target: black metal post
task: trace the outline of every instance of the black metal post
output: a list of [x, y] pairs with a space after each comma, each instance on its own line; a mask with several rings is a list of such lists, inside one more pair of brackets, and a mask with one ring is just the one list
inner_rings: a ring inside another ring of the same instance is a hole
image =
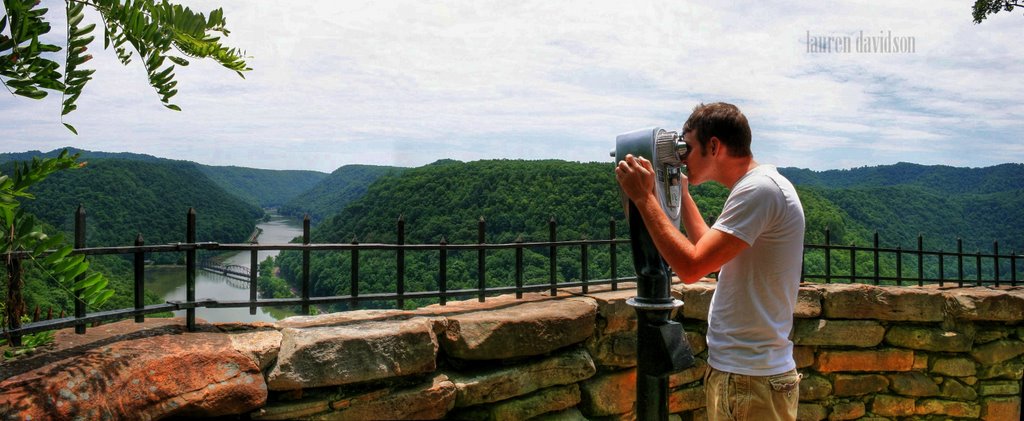
[[873, 252], [874, 274], [874, 285], [880, 285], [880, 276], [879, 253], [879, 235], [877, 229], [873, 236]]
[[999, 256], [999, 252], [998, 241], [993, 241], [993, 262], [994, 266], [993, 270], [994, 276], [994, 281], [995, 287], [1000, 287], [1000, 279]]
[[1010, 260], [1011, 258], [1011, 286], [1017, 286], [1017, 267], [1016, 263], [1017, 259], [1017, 251], [1011, 251]]
[[549, 258], [550, 296], [557, 296], [557, 248], [554, 244], [557, 238], [556, 231], [557, 224], [553, 214], [549, 220], [549, 240], [551, 244], [549, 250]]
[[923, 256], [924, 258], [923, 249], [923, 235], [918, 235], [917, 241], [918, 275], [918, 285], [922, 287], [924, 283], [923, 266]]
[[939, 285], [940, 287], [944, 286], [944, 282], [945, 278], [944, 273], [944, 250], [940, 249], [938, 254], [939, 278]]
[[616, 241], [616, 223], [614, 217], [610, 217], [609, 222], [610, 240], [612, 241], [609, 246], [611, 271], [610, 269], [611, 289], [613, 291], [618, 291], [617, 276], [617, 253], [615, 239]]
[[957, 242], [958, 271], [958, 286], [963, 287], [964, 276], [963, 253], [963, 245], [962, 238], [958, 237]]
[[850, 248], [850, 263], [851, 267], [850, 272], [850, 283], [857, 283], [856, 270], [856, 249], [857, 247], [855, 243], [851, 243]]
[[[360, 295], [359, 286], [359, 252], [358, 248], [353, 248], [351, 251], [351, 271], [350, 294], [352, 298], [351, 305], [351, 309], [357, 309], [359, 305], [359, 293]], [[352, 245], [359, 245], [357, 237], [353, 236]]]
[[[301, 290], [300, 292], [303, 303], [301, 307], [301, 314], [309, 316], [310, 310], [308, 302], [309, 298], [310, 276], [310, 250], [307, 248], [302, 251], [302, 279]], [[305, 214], [303, 221], [303, 245], [310, 245], [310, 218], [308, 214]]]
[[634, 307], [638, 317], [637, 338], [637, 357], [636, 412], [638, 420], [668, 420], [668, 377], [671, 372], [678, 371], [694, 365], [694, 359], [682, 325], [669, 319], [671, 312], [684, 303], [673, 298], [670, 293], [670, 271], [655, 246], [634, 203], [630, 201], [628, 207], [628, 217], [632, 250], [637, 277], [637, 296], [629, 300], [628, 304]]
[[[588, 247], [588, 243], [583, 243], [581, 246], [581, 272], [582, 292], [583, 294], [587, 294], [589, 291], [587, 282], [588, 280], [588, 269], [589, 264]], [[586, 237], [583, 238], [586, 240]]]
[[981, 254], [980, 250], [976, 252], [976, 282], [977, 282], [976, 286], [983, 286], [982, 269], [982, 261]]
[[254, 249], [250, 251], [250, 292], [249, 297], [252, 304], [249, 308], [249, 315], [255, 315], [257, 311], [257, 308], [255, 304], [257, 300], [258, 280], [259, 271], [258, 250]]
[[485, 262], [486, 256], [486, 252], [484, 248], [485, 238], [486, 223], [482, 215], [479, 217], [478, 224], [478, 243], [479, 247], [478, 252], [478, 265], [477, 272], [478, 280], [477, 284], [478, 292], [478, 302], [485, 302], [485, 293], [486, 287], [485, 276], [486, 266]]
[[[81, 204], [76, 211], [75, 224], [75, 236], [74, 247], [77, 249], [86, 248], [86, 213], [84, 208]], [[80, 289], [74, 291], [75, 297], [75, 318], [82, 318], [86, 316], [86, 306], [83, 297], [84, 291]], [[86, 324], [77, 324], [75, 327], [76, 334], [82, 334], [86, 333]], [[75, 281], [83, 279], [85, 275], [81, 273]]]
[[440, 297], [439, 298], [439, 305], [446, 305], [447, 298], [446, 294], [447, 290], [447, 259], [448, 255], [446, 238], [442, 236], [440, 244], [440, 256], [439, 281], [438, 288]]
[[[396, 252], [397, 278], [396, 286], [398, 298], [397, 301], [397, 308], [404, 309], [405, 301], [403, 297], [405, 292], [405, 248], [399, 247]], [[397, 233], [397, 243], [400, 247], [405, 244], [405, 224], [404, 215], [400, 215], [398, 220]]]
[[897, 246], [896, 251], [896, 256], [897, 260], [896, 265], [896, 282], [897, 286], [902, 286], [902, 246]]
[[[145, 305], [144, 299], [145, 259], [145, 253], [137, 250], [134, 254], [134, 306], [136, 310], [142, 310]], [[135, 247], [142, 247], [145, 243], [142, 234], [138, 232], [135, 242]], [[145, 316], [141, 314], [137, 314], [134, 318], [136, 323], [141, 323], [145, 321]]]
[[194, 208], [189, 208], [187, 215], [186, 234], [186, 241], [190, 246], [186, 253], [186, 301], [190, 306], [186, 311], [186, 326], [188, 331], [195, 331], [196, 327], [196, 311], [194, 305], [196, 298], [196, 282], [195, 278], [196, 264], [196, 251], [195, 247], [196, 237], [196, 213]]
[[825, 234], [825, 284], [831, 283], [831, 240], [830, 229], [826, 227]]
[[[516, 296], [517, 299], [522, 299], [523, 290], [522, 292], [523, 285], [523, 247], [520, 245], [515, 248], [515, 274]], [[516, 243], [523, 243], [524, 240], [521, 234], [516, 238]]]

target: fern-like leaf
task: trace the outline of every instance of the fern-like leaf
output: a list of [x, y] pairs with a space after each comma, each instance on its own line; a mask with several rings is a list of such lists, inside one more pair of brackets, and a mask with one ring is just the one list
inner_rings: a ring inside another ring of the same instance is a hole
[[76, 109], [75, 103], [81, 94], [86, 83], [92, 79], [93, 69], [79, 69], [80, 65], [91, 59], [91, 55], [83, 54], [87, 51], [88, 45], [95, 39], [90, 34], [95, 27], [94, 23], [83, 27], [79, 25], [84, 17], [84, 4], [68, 2], [66, 12], [68, 17], [67, 40], [68, 47], [65, 62], [64, 87], [61, 116], [62, 122], [68, 130], [77, 135], [77, 131], [73, 126], [63, 122], [63, 117]]

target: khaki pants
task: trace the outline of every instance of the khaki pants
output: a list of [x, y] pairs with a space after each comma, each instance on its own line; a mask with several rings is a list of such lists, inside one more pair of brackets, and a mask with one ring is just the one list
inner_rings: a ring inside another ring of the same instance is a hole
[[755, 420], [759, 421], [776, 420], [796, 420], [799, 395], [799, 383], [801, 375], [795, 370], [772, 376], [748, 376], [724, 372], [714, 369], [709, 366], [704, 381], [706, 395], [708, 419], [712, 421], [727, 420]]

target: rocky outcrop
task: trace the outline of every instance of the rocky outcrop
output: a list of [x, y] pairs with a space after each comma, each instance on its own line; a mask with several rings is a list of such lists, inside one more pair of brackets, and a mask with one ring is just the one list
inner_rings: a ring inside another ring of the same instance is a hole
[[4, 418], [25, 419], [156, 419], [168, 417], [211, 417], [250, 412], [265, 405], [268, 393], [264, 378], [255, 360], [233, 347], [228, 335], [215, 329], [186, 333], [181, 325], [158, 322], [139, 325], [125, 321], [90, 330], [89, 336], [81, 337], [67, 331], [60, 332], [55, 340], [62, 348], [19, 363], [26, 370], [0, 382], [0, 412]]

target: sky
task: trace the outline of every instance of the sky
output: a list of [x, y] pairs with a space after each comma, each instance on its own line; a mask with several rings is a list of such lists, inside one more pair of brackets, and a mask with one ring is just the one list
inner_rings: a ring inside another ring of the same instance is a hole
[[[992, 15], [980, 25], [972, 23], [971, 0], [937, 0], [928, 2], [836, 1], [685, 2], [681, 1], [349, 1], [219, 0], [178, 2], [201, 12], [223, 7], [230, 32], [224, 43], [244, 50], [252, 70], [243, 78], [214, 64], [198, 61], [177, 69], [179, 113], [163, 108], [138, 59], [122, 67], [111, 50], [103, 51], [101, 36], [89, 47], [94, 59], [85, 64], [98, 70], [78, 101], [78, 110], [64, 118], [80, 132], [76, 137], [60, 124], [60, 95], [37, 101], [0, 91], [0, 152], [45, 151], [68, 146], [96, 151], [141, 153], [208, 164], [329, 172], [348, 163], [416, 167], [442, 159], [555, 159], [586, 162], [609, 161], [616, 135], [650, 126], [677, 131], [697, 103], [723, 101], [738, 105], [752, 124], [754, 157], [763, 164], [826, 170], [907, 162], [972, 167], [1024, 162], [1024, 42], [1024, 9]], [[63, 37], [63, 2], [46, 0], [56, 37]]]

